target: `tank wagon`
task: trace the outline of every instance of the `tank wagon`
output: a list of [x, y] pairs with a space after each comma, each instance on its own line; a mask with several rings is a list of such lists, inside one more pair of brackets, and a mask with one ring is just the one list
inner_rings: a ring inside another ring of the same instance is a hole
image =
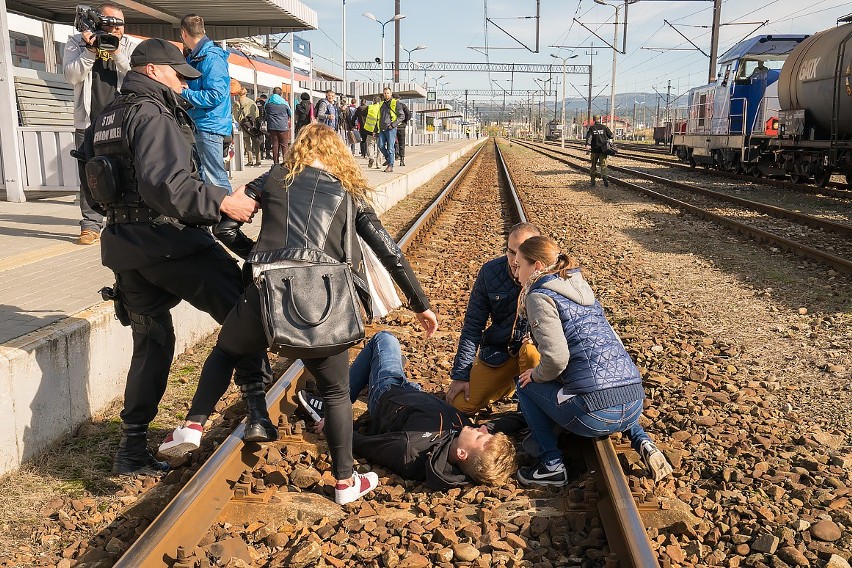
[[740, 42], [721, 57], [717, 83], [690, 89], [688, 118], [685, 125], [674, 134], [672, 151], [683, 161], [696, 165], [777, 177], [788, 176], [795, 182], [812, 181], [820, 186], [826, 184], [833, 173], [845, 174], [852, 182], [852, 29], [852, 23], [843, 20], [837, 27], [812, 35], [761, 35]]

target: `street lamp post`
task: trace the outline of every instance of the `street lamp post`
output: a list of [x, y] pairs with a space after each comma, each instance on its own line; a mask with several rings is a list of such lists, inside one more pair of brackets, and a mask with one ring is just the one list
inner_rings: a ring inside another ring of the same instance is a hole
[[369, 12], [364, 12], [363, 15], [369, 19], [375, 21], [380, 25], [382, 30], [381, 35], [382, 40], [381, 55], [381, 81], [384, 85], [385, 79], [385, 27], [388, 23], [395, 22], [405, 18], [406, 16], [402, 14], [398, 14], [384, 22], [379, 21], [376, 16]]
[[555, 54], [551, 54], [552, 57], [562, 60], [563, 67], [562, 90], [561, 134], [561, 147], [565, 149], [565, 138], [566, 118], [565, 105], [566, 95], [567, 71], [566, 73], [567, 60], [579, 57], [575, 54], [564, 58], [561, 58]]
[[[613, 7], [615, 11], [614, 18], [614, 36], [612, 48], [613, 52], [610, 107], [610, 129], [614, 131], [615, 115], [614, 117], [616, 78], [616, 64], [618, 51], [618, 23], [620, 6], [617, 4], [610, 4], [603, 0], [593, 0], [598, 4]], [[627, 15], [627, 6], [639, 0], [624, 0], [625, 17], [624, 20], [624, 37], [622, 43], [622, 52], [626, 51]]]
[[421, 44], [412, 49], [408, 49], [403, 46], [399, 46], [408, 54], [408, 82], [412, 81], [411, 80], [411, 53], [418, 50], [422, 50], [427, 48], [427, 46]]
[[[551, 78], [545, 79], [536, 78], [535, 80], [542, 90], [542, 101], [539, 102], [539, 117], [538, 122], [540, 133], [543, 141], [545, 138], [545, 132], [542, 111], [542, 105], [543, 103], [546, 111], [546, 102], [547, 94], [552, 86], [552, 76]], [[549, 84], [548, 89], [544, 86]]]
[[614, 112], [615, 100], [616, 78], [616, 66], [618, 50], [618, 23], [620, 6], [616, 4], [609, 4], [603, 0], [593, 0], [599, 4], [609, 6], [614, 8], [614, 30], [612, 51], [613, 51], [611, 86], [610, 109], [610, 128], [614, 133], [615, 129], [614, 127], [615, 119]]

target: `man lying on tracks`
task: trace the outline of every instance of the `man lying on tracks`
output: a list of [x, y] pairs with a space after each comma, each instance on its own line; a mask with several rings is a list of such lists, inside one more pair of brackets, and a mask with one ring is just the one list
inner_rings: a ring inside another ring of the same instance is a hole
[[[432, 489], [443, 490], [466, 484], [471, 479], [478, 483], [493, 486], [505, 483], [515, 470], [515, 448], [498, 423], [475, 428], [469, 418], [436, 396], [422, 391], [418, 385], [407, 380], [399, 342], [390, 332], [382, 331], [371, 338], [352, 364], [349, 371], [350, 393], [353, 404], [363, 389], [367, 387], [367, 405], [371, 418], [370, 434], [353, 433], [353, 452], [376, 464], [389, 468], [402, 477], [410, 480], [423, 481]], [[298, 395], [299, 405], [315, 419], [317, 432], [324, 427], [321, 399], [301, 390]]]

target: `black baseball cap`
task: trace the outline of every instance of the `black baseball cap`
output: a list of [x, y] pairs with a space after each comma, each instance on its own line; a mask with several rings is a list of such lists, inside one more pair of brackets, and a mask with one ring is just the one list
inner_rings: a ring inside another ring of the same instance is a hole
[[188, 79], [194, 79], [200, 77], [201, 73], [187, 63], [179, 49], [173, 44], [163, 39], [155, 38], [145, 40], [136, 46], [132, 53], [130, 61], [131, 67], [143, 66], [148, 64], [163, 65], [169, 65], [178, 73]]

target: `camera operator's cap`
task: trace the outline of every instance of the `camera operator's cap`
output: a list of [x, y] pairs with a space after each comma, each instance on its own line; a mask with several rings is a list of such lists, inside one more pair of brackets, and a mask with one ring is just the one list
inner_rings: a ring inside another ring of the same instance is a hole
[[194, 79], [200, 77], [201, 73], [187, 63], [179, 49], [173, 44], [163, 39], [155, 38], [148, 39], [138, 44], [132, 53], [130, 61], [131, 67], [143, 66], [148, 64], [161, 65], [169, 65], [178, 73], [188, 79]]

